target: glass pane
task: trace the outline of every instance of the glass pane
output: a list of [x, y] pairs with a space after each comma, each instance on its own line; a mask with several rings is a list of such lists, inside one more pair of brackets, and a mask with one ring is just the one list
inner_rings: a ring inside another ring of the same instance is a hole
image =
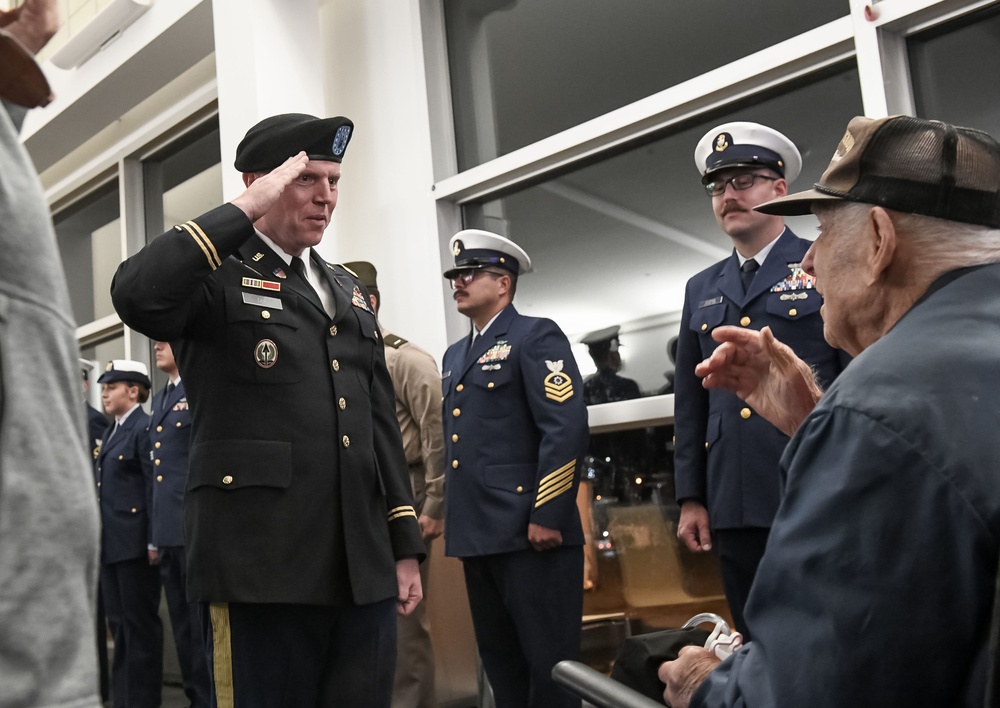
[[110, 295], [110, 284], [115, 271], [122, 259], [118, 190], [117, 180], [54, 216], [55, 228], [61, 256], [66, 273], [76, 324], [81, 325], [114, 313]]
[[[792, 191], [809, 188], [825, 169], [850, 118], [863, 112], [857, 73], [854, 65], [823, 77], [809, 76], [808, 83], [710, 117], [657, 140], [494, 201], [463, 207], [465, 227], [489, 229], [507, 235], [527, 250], [536, 271], [520, 278], [515, 304], [521, 313], [555, 319], [574, 343], [590, 331], [620, 324], [622, 376], [635, 380], [644, 396], [662, 391], [672, 367], [666, 353], [667, 343], [678, 331], [685, 284], [689, 277], [732, 253], [731, 241], [718, 227], [694, 163], [694, 147], [704, 133], [726, 120], [750, 120], [769, 125], [791, 137], [803, 154], [803, 173], [791, 186]], [[815, 219], [810, 216], [786, 220], [794, 231], [807, 239], [815, 236]], [[574, 344], [574, 354], [585, 377], [597, 370], [584, 345]]]
[[993, 10], [974, 14], [960, 21], [908, 38], [908, 51], [917, 112], [920, 117], [945, 121], [986, 131], [995, 137], [1000, 136], [1000, 103], [983, 97], [990, 94], [993, 77], [1000, 75], [1000, 12]]
[[125, 357], [124, 336], [119, 336], [82, 348], [80, 354], [81, 360], [81, 369], [85, 366], [90, 369], [89, 377], [89, 390], [86, 396], [88, 402], [98, 410], [103, 412], [100, 396], [100, 385], [96, 381], [104, 371], [107, 363], [114, 359], [121, 359]]
[[[674, 499], [672, 460], [672, 425], [593, 435], [591, 448], [600, 447], [611, 454], [607, 461], [586, 458], [581, 497], [592, 496], [590, 510], [580, 500], [581, 516], [592, 518], [593, 540], [587, 551], [588, 565], [596, 561], [597, 573], [590, 588], [585, 582], [582, 660], [597, 670], [607, 671], [626, 633], [636, 634], [657, 629], [677, 627], [695, 614], [712, 611], [731, 621], [723, 594], [716, 555], [689, 552], [677, 539], [676, 531], [680, 510]], [[628, 464], [616, 464], [615, 451], [631, 448]]]
[[848, 0], [773, 0], [767, 3], [714, 0], [681, 3], [647, 0], [608, 2], [600, 0], [444, 0], [459, 167], [461, 171], [672, 86], [850, 13]]
[[147, 239], [151, 239], [175, 226], [223, 204], [218, 121], [210, 121], [150, 158], [144, 164], [144, 178], [146, 206]]

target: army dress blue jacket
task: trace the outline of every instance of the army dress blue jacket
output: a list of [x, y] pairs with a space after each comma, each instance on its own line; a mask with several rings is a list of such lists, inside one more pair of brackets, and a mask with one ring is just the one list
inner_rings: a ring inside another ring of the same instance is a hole
[[95, 484], [101, 515], [101, 562], [107, 564], [147, 557], [151, 529], [149, 511], [152, 499], [152, 466], [149, 453], [150, 447], [146, 431], [149, 417], [139, 406], [124, 421], [115, 433], [113, 424], [105, 432], [95, 464]]
[[528, 523], [562, 531], [564, 546], [580, 546], [584, 541], [576, 503], [578, 461], [585, 452], [588, 438], [588, 422], [581, 377], [566, 337], [552, 320], [523, 316], [510, 304], [470, 347], [471, 334], [447, 348], [443, 361], [442, 374], [446, 478], [446, 555], [472, 557], [529, 549]]
[[283, 259], [255, 235], [253, 224], [239, 208], [227, 203], [160, 236], [120, 266], [112, 283], [112, 299], [124, 323], [153, 339], [170, 342], [184, 380], [192, 421], [191, 463], [183, 509], [190, 601], [332, 605], [367, 604], [397, 596], [396, 560], [424, 557], [381, 336], [363, 284], [344, 268], [327, 263], [312, 252], [312, 267], [328, 282], [335, 301], [335, 316], [328, 315], [313, 288], [293, 273]]
[[165, 387], [154, 395], [152, 403], [152, 413], [148, 427], [154, 476], [152, 506], [152, 544], [158, 547], [178, 547], [184, 545], [183, 526], [183, 507], [184, 493], [188, 477], [191, 428], [191, 418], [183, 381], [181, 381], [167, 397]]
[[824, 388], [837, 376], [850, 357], [825, 343], [820, 310], [823, 300], [814, 286], [814, 279], [801, 271], [800, 264], [811, 243], [785, 228], [756, 274], [749, 291], [744, 295], [737, 253], [693, 276], [687, 283], [677, 348], [675, 380], [675, 473], [677, 501], [698, 500], [707, 507], [712, 529], [769, 528], [779, 504], [778, 462], [789, 438], [757, 414], [734, 394], [721, 389], [705, 390], [693, 370], [719, 346], [711, 335], [716, 326], [731, 325], [759, 330], [768, 325], [777, 339], [789, 346], [815, 370]]

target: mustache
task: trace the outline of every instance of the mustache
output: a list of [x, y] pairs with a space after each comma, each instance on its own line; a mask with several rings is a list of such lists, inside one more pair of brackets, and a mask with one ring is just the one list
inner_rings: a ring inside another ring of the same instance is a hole
[[740, 206], [737, 202], [727, 201], [724, 205], [721, 213], [723, 217], [731, 213], [740, 212], [746, 212], [747, 210]]

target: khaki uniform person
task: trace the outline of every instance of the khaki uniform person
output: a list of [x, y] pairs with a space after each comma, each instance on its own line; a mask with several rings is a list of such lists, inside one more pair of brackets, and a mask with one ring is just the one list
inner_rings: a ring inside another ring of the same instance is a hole
[[[396, 412], [399, 422], [414, 495], [414, 504], [429, 559], [431, 541], [444, 533], [444, 482], [443, 437], [441, 418], [441, 376], [434, 359], [426, 352], [407, 340], [386, 331], [381, 323], [387, 365], [396, 396]], [[397, 620], [398, 652], [392, 704], [393, 708], [429, 708], [434, 705], [434, 659], [426, 603], [420, 603], [414, 612]], [[380, 307], [381, 299], [377, 284], [377, 269], [365, 260], [343, 264], [353, 271], [368, 289], [376, 315]], [[421, 563], [420, 576], [425, 595], [427, 591], [429, 561]]]

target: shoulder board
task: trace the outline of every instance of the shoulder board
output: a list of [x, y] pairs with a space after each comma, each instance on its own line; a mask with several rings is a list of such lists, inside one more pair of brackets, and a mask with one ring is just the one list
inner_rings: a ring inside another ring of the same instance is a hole
[[384, 340], [384, 344], [392, 348], [397, 349], [401, 346], [407, 343], [406, 339], [393, 335], [389, 338]]
[[360, 279], [358, 275], [352, 270], [341, 264], [337, 264], [338, 266], [347, 272], [355, 278]]

